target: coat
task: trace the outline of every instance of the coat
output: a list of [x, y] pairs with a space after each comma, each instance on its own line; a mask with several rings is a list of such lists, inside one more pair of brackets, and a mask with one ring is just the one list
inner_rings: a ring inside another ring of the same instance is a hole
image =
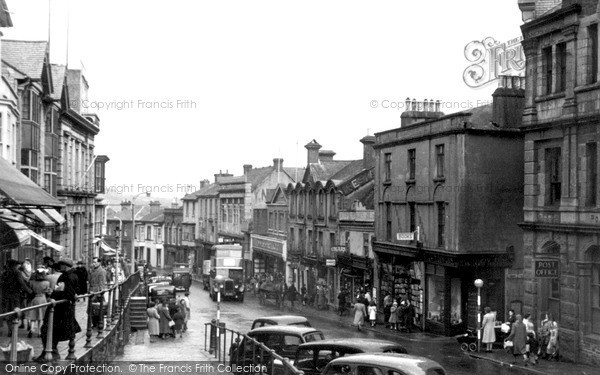
[[482, 325], [483, 333], [482, 337], [482, 341], [484, 344], [489, 343], [494, 343], [496, 340], [496, 336], [494, 327], [495, 325], [495, 321], [496, 315], [492, 312], [483, 315]]
[[396, 305], [392, 305], [391, 309], [390, 307], [390, 312], [389, 323], [396, 324], [399, 322], [398, 311], [398, 306]]
[[21, 308], [26, 307], [21, 305], [23, 295], [31, 294], [33, 292], [25, 280], [22, 273], [18, 270], [9, 268], [3, 274], [0, 283], [0, 289], [2, 289], [1, 312], [4, 313], [10, 312], [17, 308]]
[[[29, 304], [30, 307], [45, 304], [47, 300], [46, 294], [50, 292], [49, 285], [49, 281], [45, 280], [33, 280], [30, 282], [33, 292], [35, 295]], [[27, 319], [34, 320], [43, 320], [46, 310], [46, 306], [38, 309], [28, 311], [26, 314]]]
[[364, 304], [360, 302], [356, 302], [354, 306], [354, 319], [353, 324], [356, 325], [360, 326], [363, 324], [365, 317], [367, 314], [367, 312]]
[[[76, 319], [75, 314], [76, 290], [78, 279], [76, 274], [70, 269], [60, 275], [57, 281], [57, 285], [64, 282], [64, 288], [60, 291], [54, 290], [50, 297], [56, 301], [67, 300], [68, 302], [58, 304], [54, 306], [53, 329], [53, 343], [74, 339], [77, 333], [81, 332], [81, 328]], [[50, 308], [47, 308], [44, 318], [44, 323], [41, 330], [43, 342], [46, 342], [47, 331]]]
[[157, 308], [159, 315], [159, 330], [160, 334], [169, 334], [171, 333], [171, 329], [168, 322], [172, 320], [168, 307], [159, 306], [161, 307]]
[[180, 311], [179, 311], [172, 316], [174, 323], [175, 323], [174, 328], [177, 331], [181, 331], [182, 328], [185, 321], [185, 314]]
[[159, 335], [160, 332], [159, 327], [159, 321], [160, 317], [156, 308], [157, 307], [151, 307], [147, 309], [148, 323], [148, 332], [150, 336], [155, 336]]
[[513, 342], [513, 354], [515, 355], [526, 354], [527, 333], [525, 324], [521, 322], [517, 321], [513, 324], [512, 323], [511, 331], [507, 339], [508, 340]]

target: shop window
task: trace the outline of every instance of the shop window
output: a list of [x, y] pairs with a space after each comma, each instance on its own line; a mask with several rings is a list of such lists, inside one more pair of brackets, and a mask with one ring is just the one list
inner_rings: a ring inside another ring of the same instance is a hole
[[427, 316], [430, 321], [442, 322], [443, 318], [445, 295], [445, 271], [444, 267], [431, 264], [427, 264], [426, 272], [427, 274], [427, 288], [428, 292], [427, 295], [428, 309]]
[[452, 278], [451, 281], [451, 324], [456, 325], [462, 323], [462, 302], [461, 283], [461, 279], [457, 278]]

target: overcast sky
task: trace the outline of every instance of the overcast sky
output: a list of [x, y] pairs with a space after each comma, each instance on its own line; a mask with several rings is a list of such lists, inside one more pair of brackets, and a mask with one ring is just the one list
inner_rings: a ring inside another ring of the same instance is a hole
[[285, 166], [303, 166], [306, 162], [305, 144], [314, 139], [342, 160], [362, 158], [362, 136], [399, 126], [402, 109], [389, 108], [407, 98], [442, 100], [445, 114], [488, 103], [496, 83], [474, 89], [465, 84], [462, 73], [471, 64], [465, 57], [465, 45], [491, 37], [503, 43], [520, 36], [521, 17], [516, 0], [347, 1], [291, 1], [105, 0], [52, 0], [49, 14], [47, 0], [7, 0], [15, 27], [3, 30], [5, 39], [47, 40], [50, 18], [51, 62], [64, 64], [68, 54], [69, 68], [84, 67], [90, 86], [88, 108], [101, 117], [101, 131], [95, 140], [97, 154], [108, 154], [107, 187], [133, 194], [150, 185], [153, 196], [182, 197], [188, 189], [197, 189], [200, 180], [222, 170], [241, 175], [243, 163], [258, 167], [271, 165], [274, 157], [283, 157]]

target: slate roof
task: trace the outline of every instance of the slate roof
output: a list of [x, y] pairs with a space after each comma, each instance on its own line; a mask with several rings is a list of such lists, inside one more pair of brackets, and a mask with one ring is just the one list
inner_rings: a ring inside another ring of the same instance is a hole
[[149, 213], [145, 215], [141, 218], [140, 219], [136, 219], [136, 221], [151, 222], [158, 222], [156, 223], [164, 222], [164, 210], [161, 209], [161, 210]]
[[268, 166], [270, 167], [254, 168], [251, 169], [246, 176], [248, 182], [250, 182], [252, 186], [252, 191], [254, 191], [258, 184], [265, 180], [270, 174], [274, 171], [272, 166]]
[[350, 161], [346, 166], [330, 177], [330, 179], [335, 180], [340, 180], [345, 181], [350, 178], [356, 175], [364, 169], [364, 164], [362, 159]]
[[66, 70], [66, 66], [57, 64], [51, 64], [51, 70], [53, 82], [53, 92], [50, 96], [56, 100], [60, 100], [62, 95], [62, 89], [64, 81]]
[[25, 75], [34, 79], [42, 79], [43, 66], [45, 57], [48, 50], [48, 41], [27, 41], [3, 39], [1, 43], [1, 52], [2, 60]]
[[330, 179], [339, 172], [351, 163], [353, 161], [328, 161], [326, 162], [314, 163], [310, 163], [308, 167], [310, 174], [315, 181], [326, 181]]
[[197, 197], [213, 197], [217, 195], [219, 189], [219, 185], [215, 183], [213, 183], [206, 186], [198, 191], [194, 193]]
[[295, 182], [297, 182], [301, 181], [304, 175], [306, 168], [302, 167], [283, 167], [283, 171]]
[[[130, 208], [125, 208], [120, 211], [116, 212], [110, 217], [107, 216], [107, 220], [116, 220], [120, 219], [125, 222], [127, 221], [131, 221], [131, 217], [132, 217]], [[149, 213], [150, 209], [149, 206], [142, 206], [136, 205], [135, 209], [136, 213], [135, 221], [139, 220]]]

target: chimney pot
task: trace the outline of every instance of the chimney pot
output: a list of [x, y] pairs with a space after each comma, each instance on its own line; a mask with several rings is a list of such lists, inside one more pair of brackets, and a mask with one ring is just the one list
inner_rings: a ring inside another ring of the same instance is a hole
[[252, 165], [250, 164], [244, 164], [243, 167], [243, 172], [244, 170], [243, 174], [246, 175], [252, 170]]
[[321, 150], [320, 152], [319, 150], [318, 156], [320, 161], [333, 161], [333, 157], [334, 157], [336, 153], [334, 151], [330, 150]]
[[307, 163], [311, 164], [312, 163], [318, 163], [319, 161], [319, 151], [322, 147], [317, 141], [313, 139], [312, 141], [305, 145], [305, 147], [307, 150]]
[[283, 168], [283, 163], [284, 159], [280, 158], [274, 158], [273, 161], [273, 166], [274, 170], [279, 171], [281, 171]]
[[376, 136], [367, 136], [363, 137], [360, 141], [363, 145], [363, 169], [369, 169], [375, 166], [375, 160], [376, 156], [375, 151], [373, 147], [376, 141]]

